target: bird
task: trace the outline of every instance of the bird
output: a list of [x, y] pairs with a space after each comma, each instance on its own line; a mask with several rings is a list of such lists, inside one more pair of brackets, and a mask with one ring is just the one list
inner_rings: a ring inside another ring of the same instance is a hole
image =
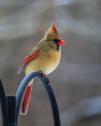
[[[32, 72], [36, 72], [40, 71], [41, 72], [46, 76], [53, 72], [56, 69], [60, 62], [61, 56], [61, 47], [65, 45], [65, 43], [64, 41], [60, 36], [54, 23], [52, 23], [48, 30], [46, 32], [41, 40], [35, 45], [30, 53], [23, 59], [22, 64], [19, 68], [18, 70], [18, 74], [21, 74], [22, 71], [25, 71], [25, 76]], [[28, 110], [29, 105], [32, 91], [33, 80], [31, 80], [28, 85], [26, 89], [25, 90], [22, 100], [21, 107], [21, 114], [26, 115]]]

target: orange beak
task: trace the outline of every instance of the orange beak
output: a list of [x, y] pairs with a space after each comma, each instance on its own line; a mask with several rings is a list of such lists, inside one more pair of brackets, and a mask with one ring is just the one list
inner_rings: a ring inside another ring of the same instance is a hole
[[66, 45], [65, 44], [64, 40], [60, 39], [62, 40], [58, 41], [57, 45], [62, 46]]

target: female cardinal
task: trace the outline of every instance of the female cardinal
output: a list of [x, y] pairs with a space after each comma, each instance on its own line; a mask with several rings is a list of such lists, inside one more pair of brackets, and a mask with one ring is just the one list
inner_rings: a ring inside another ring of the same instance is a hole
[[[28, 56], [27, 55], [23, 61], [22, 66], [19, 68], [18, 73], [21, 73], [25, 68], [25, 73], [26, 75], [32, 72], [40, 71], [44, 73], [46, 75], [50, 74], [51, 72], [55, 70], [58, 65], [60, 61], [61, 55], [61, 46], [63, 46], [65, 44], [63, 40], [60, 38], [56, 28], [54, 24], [51, 25], [51, 26], [45, 34], [44, 36], [36, 45], [32, 50], [30, 54]], [[24, 95], [22, 100], [21, 111], [22, 114], [26, 114], [27, 112], [27, 111], [29, 104], [32, 90], [32, 86], [33, 82], [32, 80], [28, 85], [24, 93]]]

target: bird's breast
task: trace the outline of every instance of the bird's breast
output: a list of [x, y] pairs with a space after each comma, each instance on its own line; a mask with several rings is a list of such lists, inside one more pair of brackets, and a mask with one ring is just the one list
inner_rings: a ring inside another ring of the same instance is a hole
[[39, 70], [46, 74], [49, 74], [54, 71], [59, 64], [61, 56], [61, 52], [59, 51], [49, 51], [45, 52], [43, 50], [40, 54], [39, 58], [37, 58], [37, 59], [32, 61], [26, 68], [26, 73], [29, 73], [35, 71], [39, 71]]
[[[49, 51], [46, 55], [46, 56], [45, 60], [43, 64], [44, 64], [44, 65], [43, 69], [44, 67], [43, 71], [47, 74], [49, 74], [54, 71], [59, 64], [61, 56], [61, 52], [57, 51], [59, 52], [55, 51]], [[45, 67], [46, 65], [46, 69]]]

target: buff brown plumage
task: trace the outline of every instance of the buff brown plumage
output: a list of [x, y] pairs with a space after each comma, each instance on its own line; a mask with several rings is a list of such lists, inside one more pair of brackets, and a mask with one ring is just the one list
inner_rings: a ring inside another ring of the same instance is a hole
[[[59, 64], [61, 57], [61, 46], [65, 45], [64, 44], [64, 42], [60, 37], [57, 30], [55, 25], [53, 23], [45, 34], [43, 38], [36, 44], [29, 55], [24, 58], [23, 62], [21, 67], [19, 68], [18, 73], [21, 73], [24, 69], [26, 75], [32, 72], [39, 71], [43, 72], [46, 75], [50, 74], [52, 72], [56, 69]], [[22, 114], [26, 114], [27, 113], [28, 105], [29, 107], [30, 98], [32, 90], [32, 85], [33, 81], [32, 80], [26, 89], [23, 97], [22, 103], [22, 107], [21, 110]]]

